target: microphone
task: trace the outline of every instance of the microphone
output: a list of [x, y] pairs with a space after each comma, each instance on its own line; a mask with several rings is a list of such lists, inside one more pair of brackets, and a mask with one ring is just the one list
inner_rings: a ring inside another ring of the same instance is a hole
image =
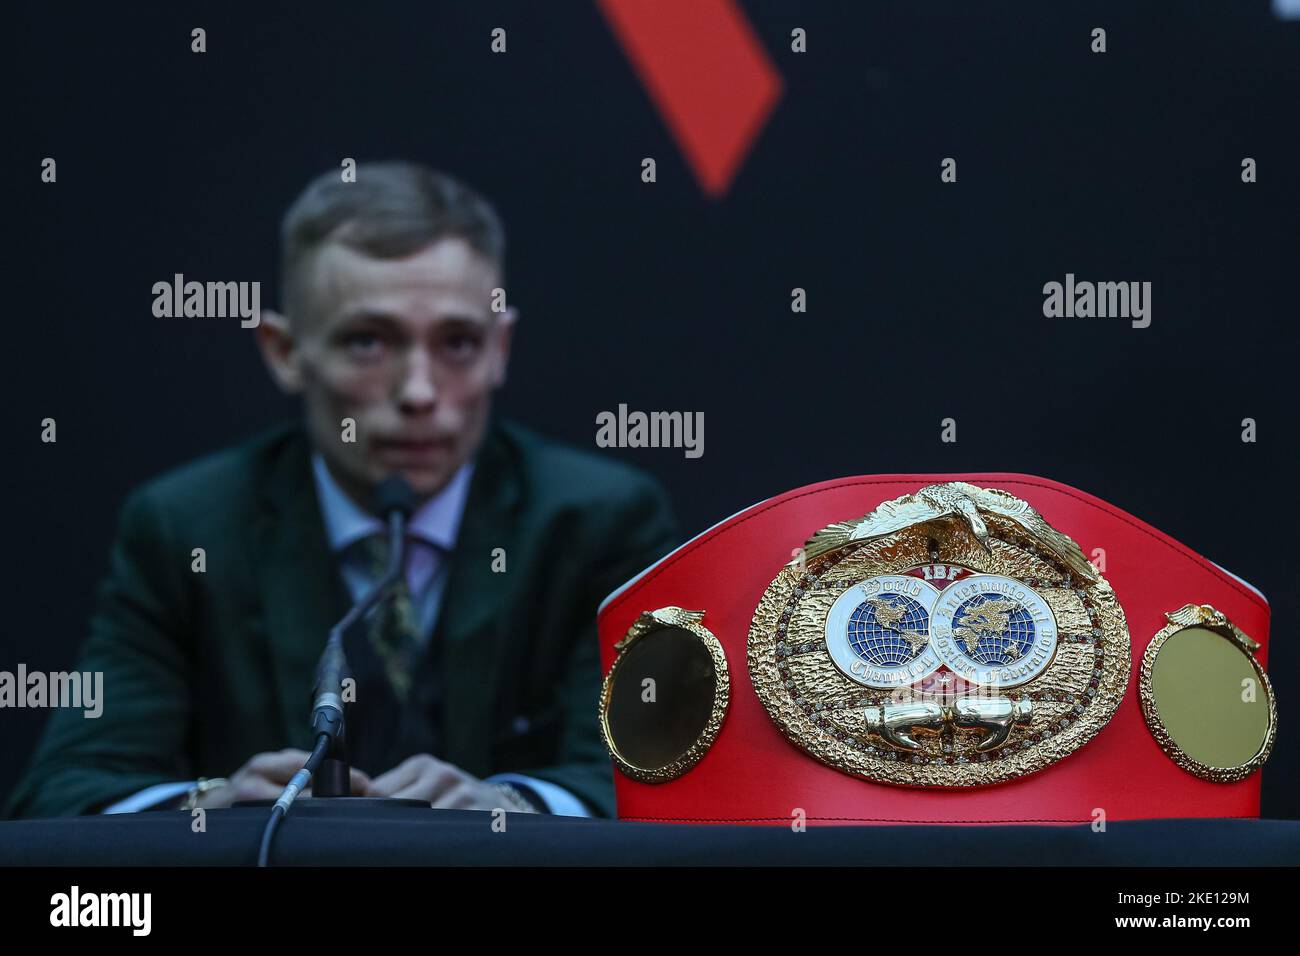
[[380, 483], [375, 492], [375, 513], [384, 520], [394, 513], [399, 513], [404, 519], [408, 519], [415, 509], [416, 499], [410, 484], [399, 474], [393, 474]]
[[319, 662], [311, 720], [315, 744], [308, 761], [292, 778], [272, 807], [272, 812], [263, 833], [258, 860], [258, 867], [268, 866], [272, 841], [280, 823], [300, 793], [321, 770], [313, 795], [321, 798], [350, 797], [350, 772], [344, 748], [345, 722], [343, 684], [349, 670], [343, 644], [343, 635], [386, 595], [392, 585], [405, 573], [406, 527], [416, 503], [415, 495], [408, 482], [397, 473], [380, 483], [375, 492], [375, 511], [385, 523], [389, 539], [389, 563], [382, 577], [370, 587], [331, 630]]
[[[342, 684], [347, 672], [347, 663], [343, 645], [343, 637], [351, 626], [377, 604], [404, 572], [406, 549], [406, 525], [415, 506], [415, 495], [408, 482], [397, 473], [382, 481], [375, 493], [375, 511], [386, 523], [389, 539], [389, 562], [384, 574], [332, 629], [320, 660], [312, 716], [312, 727], [315, 735], [329, 735], [334, 758], [338, 756], [343, 727]], [[320, 794], [348, 796], [347, 774], [345, 766], [341, 793]]]

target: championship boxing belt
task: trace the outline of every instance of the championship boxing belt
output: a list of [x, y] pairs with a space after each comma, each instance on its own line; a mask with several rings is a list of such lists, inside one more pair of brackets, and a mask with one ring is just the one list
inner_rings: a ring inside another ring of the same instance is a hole
[[865, 476], [810, 485], [759, 503], [686, 542], [604, 600], [598, 618], [603, 670], [599, 720], [613, 762], [620, 819], [692, 823], [1072, 823], [1146, 818], [1259, 816], [1260, 773], [1276, 735], [1276, 703], [1265, 671], [1270, 608], [1262, 593], [1171, 538], [1105, 501], [1054, 481], [1020, 474]]

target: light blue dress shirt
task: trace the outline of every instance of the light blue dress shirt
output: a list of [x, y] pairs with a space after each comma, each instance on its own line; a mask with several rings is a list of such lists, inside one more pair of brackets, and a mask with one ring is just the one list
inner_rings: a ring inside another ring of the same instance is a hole
[[[427, 641], [434, 630], [445, 589], [447, 564], [446, 557], [454, 549], [474, 468], [472, 461], [463, 466], [440, 493], [424, 503], [411, 517], [408, 527], [407, 581], [423, 641]], [[330, 547], [339, 558], [341, 575], [354, 601], [372, 584], [372, 575], [365, 556], [355, 545], [372, 536], [386, 533], [382, 522], [358, 506], [337, 484], [319, 452], [312, 457], [313, 476]], [[576, 796], [557, 784], [522, 775], [506, 773], [488, 778], [489, 782], [511, 783], [526, 787], [544, 801], [546, 810], [556, 815], [591, 816], [586, 807]], [[105, 808], [104, 813], [136, 812], [176, 798], [189, 790], [193, 781], [157, 784]]]

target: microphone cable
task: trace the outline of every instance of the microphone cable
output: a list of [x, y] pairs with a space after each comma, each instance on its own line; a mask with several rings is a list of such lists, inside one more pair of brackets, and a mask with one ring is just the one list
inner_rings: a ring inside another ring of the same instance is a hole
[[415, 506], [414, 494], [407, 482], [396, 474], [382, 482], [376, 492], [376, 510], [385, 520], [389, 543], [389, 565], [384, 574], [331, 630], [318, 666], [317, 691], [312, 714], [312, 730], [317, 734], [315, 747], [303, 767], [295, 773], [275, 803], [264, 829], [257, 862], [259, 869], [269, 866], [270, 849], [279, 826], [300, 792], [309, 785], [314, 775], [341, 735], [344, 721], [342, 685], [347, 666], [342, 637], [354, 623], [387, 596], [388, 590], [404, 574], [406, 523]]
[[268, 867], [271, 846], [279, 826], [298, 794], [309, 785], [313, 776], [329, 750], [331, 743], [330, 735], [323, 733], [318, 738], [316, 745], [304, 766], [295, 773], [274, 805], [270, 817], [265, 825], [259, 851], [257, 865], [260, 868]]

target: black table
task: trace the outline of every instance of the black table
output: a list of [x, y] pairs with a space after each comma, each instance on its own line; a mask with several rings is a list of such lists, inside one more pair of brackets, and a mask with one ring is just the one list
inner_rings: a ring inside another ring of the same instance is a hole
[[[1300, 821], [1224, 819], [1111, 822], [1103, 833], [1086, 826], [832, 826], [794, 832], [787, 826], [673, 825], [507, 814], [505, 832], [494, 832], [490, 812], [339, 806], [307, 810], [296, 806], [277, 835], [272, 861], [274, 865], [463, 866], [849, 865], [854, 866], [934, 865], [1205, 866], [1294, 866], [1300, 863]], [[267, 811], [258, 807], [208, 811], [205, 832], [193, 833], [189, 813], [175, 811], [0, 823], [0, 866], [246, 866], [254, 864]]]

